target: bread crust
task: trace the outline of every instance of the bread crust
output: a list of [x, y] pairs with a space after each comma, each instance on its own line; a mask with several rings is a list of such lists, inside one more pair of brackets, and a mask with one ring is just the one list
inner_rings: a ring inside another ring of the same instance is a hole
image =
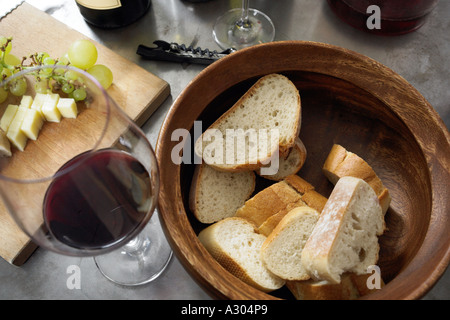
[[256, 280], [259, 275], [251, 274], [250, 270], [246, 270], [237, 260], [228, 253], [222, 250], [222, 245], [216, 242], [214, 234], [217, 228], [220, 228], [224, 224], [234, 221], [238, 222], [246, 228], [249, 232], [253, 232], [255, 237], [258, 237], [262, 244], [266, 237], [257, 233], [253, 225], [244, 219], [236, 217], [231, 217], [220, 221], [212, 225], [201, 231], [198, 237], [200, 241], [207, 250], [220, 265], [229, 272], [244, 282], [264, 292], [269, 292], [281, 288], [285, 283], [285, 281], [273, 275], [274, 285], [270, 287]]
[[[269, 74], [259, 79], [235, 104], [215, 121], [208, 129], [215, 129], [226, 120], [232, 114], [239, 108], [244, 105], [251, 96], [267, 81], [273, 78], [281, 78], [286, 80], [296, 94], [296, 104], [297, 104], [294, 128], [289, 136], [284, 139], [279, 141], [279, 144], [272, 149], [265, 157], [256, 161], [256, 163], [248, 163], [229, 165], [224, 164], [208, 163], [211, 167], [212, 166], [218, 170], [231, 171], [235, 172], [249, 170], [257, 170], [270, 162], [271, 158], [274, 156], [286, 157], [289, 151], [295, 144], [295, 140], [299, 135], [301, 127], [301, 99], [298, 90], [292, 82], [285, 76], [278, 74]], [[196, 154], [204, 160], [202, 143], [203, 143], [204, 134], [202, 134], [196, 142], [194, 149]]]
[[325, 176], [335, 185], [341, 177], [350, 176], [362, 179], [370, 185], [377, 195], [384, 214], [387, 212], [391, 201], [391, 197], [387, 188], [383, 184], [380, 178], [378, 177], [373, 169], [367, 162], [357, 155], [348, 151], [340, 145], [334, 144], [323, 166], [322, 170]]
[[[307, 206], [302, 206], [290, 210], [281, 220], [266, 239], [261, 248], [261, 256], [267, 267], [270, 271], [282, 278], [288, 280], [306, 280], [310, 279], [310, 276], [302, 266], [300, 259], [302, 247], [301, 243], [303, 238], [308, 238], [320, 214], [315, 210]], [[290, 233], [290, 238], [288, 243], [283, 243], [283, 246], [292, 246], [298, 254], [298, 256], [292, 256], [291, 252], [281, 255], [285, 261], [279, 261], [274, 262], [271, 256], [273, 249], [279, 252], [283, 252], [283, 248], [279, 247], [278, 238], [284, 233]], [[296, 230], [295, 234], [292, 234], [290, 229], [292, 225], [299, 223], [306, 224], [307, 221], [309, 226], [303, 228], [307, 230]], [[294, 270], [285, 271], [285, 267], [280, 268], [280, 264], [284, 262], [290, 264], [295, 263]]]
[[292, 162], [291, 157], [299, 156], [298, 162], [294, 163], [294, 165], [290, 165], [292, 163], [289, 163], [289, 167], [289, 171], [283, 174], [279, 171], [274, 175], [262, 175], [260, 171], [262, 170], [260, 169], [255, 172], [262, 177], [269, 180], [278, 181], [284, 180], [288, 176], [297, 174], [303, 166], [306, 160], [307, 156], [307, 150], [304, 144], [301, 139], [297, 137], [294, 145], [289, 151], [285, 158], [280, 157], [279, 162], [279, 170], [280, 170], [284, 162]]
[[[332, 283], [340, 283], [340, 274], [336, 274], [336, 266], [333, 265], [332, 258], [340, 253], [337, 252], [338, 242], [339, 237], [344, 234], [346, 227], [349, 223], [355, 201], [363, 201], [365, 205], [370, 205], [374, 211], [380, 210], [372, 217], [367, 217], [375, 220], [378, 230], [367, 230], [363, 229], [364, 235], [369, 234], [369, 239], [372, 240], [383, 233], [385, 227], [382, 214], [382, 210], [375, 193], [365, 181], [361, 179], [352, 177], [343, 177], [338, 182], [325, 206], [314, 230], [307, 242], [302, 253], [302, 261], [312, 278], [319, 280], [326, 280]], [[378, 257], [379, 246], [377, 238], [375, 243], [370, 242], [376, 248], [371, 247], [373, 255], [368, 253], [363, 262], [369, 265], [376, 264]], [[346, 271], [359, 273], [359, 267], [353, 266], [345, 266], [343, 271]], [[362, 192], [368, 194], [361, 200], [359, 198]], [[357, 246], [363, 247], [363, 243], [358, 243]]]

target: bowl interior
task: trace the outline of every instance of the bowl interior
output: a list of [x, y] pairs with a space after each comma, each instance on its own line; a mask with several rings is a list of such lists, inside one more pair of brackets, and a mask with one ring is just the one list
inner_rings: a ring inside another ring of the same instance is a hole
[[[413, 134], [403, 121], [393, 113], [388, 106], [365, 90], [350, 82], [320, 73], [288, 70], [280, 73], [288, 77], [298, 88], [302, 102], [302, 123], [300, 137], [306, 146], [308, 154], [306, 162], [298, 175], [313, 184], [318, 192], [327, 197], [331, 193], [333, 186], [322, 173], [321, 168], [333, 144], [337, 143], [366, 160], [373, 168], [391, 193], [392, 201], [386, 216], [387, 231], [380, 238], [380, 255], [378, 264], [384, 281], [389, 283], [403, 270], [414, 257], [425, 238], [430, 221], [432, 206], [432, 193], [429, 172], [425, 157]], [[253, 77], [237, 84], [224, 91], [209, 103], [197, 120], [201, 120], [203, 131], [230, 107], [256, 82], [259, 77]], [[199, 223], [189, 209], [188, 199], [194, 168], [194, 164], [182, 164], [180, 170], [181, 195], [188, 220], [197, 235], [206, 225]], [[269, 294], [274, 297], [292, 299], [293, 297], [285, 287]], [[255, 193], [273, 183], [258, 176]], [[194, 136], [193, 127], [190, 135]]]

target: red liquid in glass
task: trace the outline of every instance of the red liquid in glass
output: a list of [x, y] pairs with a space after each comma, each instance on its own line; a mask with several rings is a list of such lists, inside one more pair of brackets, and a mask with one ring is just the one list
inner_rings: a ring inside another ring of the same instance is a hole
[[[367, 31], [371, 33], [382, 35], [398, 35], [408, 33], [418, 29], [423, 25], [428, 15], [434, 8], [437, 4], [439, 0], [327, 0], [330, 6], [336, 15], [352, 26], [361, 30]], [[369, 29], [366, 22], [372, 13], [367, 13], [367, 8], [372, 5], [376, 5], [380, 8], [381, 14], [381, 29]]]
[[124, 238], [136, 228], [148, 214], [151, 202], [151, 188], [149, 174], [139, 161], [124, 152], [106, 149], [93, 153], [86, 153], [72, 160], [64, 166], [60, 170], [76, 165], [71, 171], [56, 178], [49, 187], [44, 202], [44, 217], [48, 230], [60, 241], [75, 248], [92, 249], [104, 248]]

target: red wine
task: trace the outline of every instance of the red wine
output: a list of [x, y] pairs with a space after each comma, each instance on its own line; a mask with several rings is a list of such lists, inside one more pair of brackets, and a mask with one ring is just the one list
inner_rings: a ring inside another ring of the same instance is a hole
[[[330, 6], [337, 16], [353, 27], [376, 34], [383, 35], [398, 35], [408, 33], [418, 29], [424, 24], [429, 13], [434, 9], [439, 0], [327, 0]], [[369, 30], [367, 27], [367, 19], [371, 16], [367, 12], [367, 8], [372, 5], [376, 5], [380, 8], [381, 14], [381, 29], [373, 29]]]
[[144, 15], [148, 10], [151, 4], [150, 0], [75, 0], [78, 6], [81, 14], [88, 23], [101, 28], [116, 28], [126, 26], [136, 21]]
[[[44, 200], [44, 219], [49, 232], [61, 242], [76, 248], [91, 249], [103, 248], [119, 241], [125, 237], [137, 227], [149, 213], [152, 197], [152, 192], [149, 174], [142, 164], [127, 153], [116, 150], [105, 149], [97, 152], [83, 154], [73, 159], [60, 169], [61, 175], [56, 177], [51, 184]], [[69, 169], [67, 173], [61, 171]]]

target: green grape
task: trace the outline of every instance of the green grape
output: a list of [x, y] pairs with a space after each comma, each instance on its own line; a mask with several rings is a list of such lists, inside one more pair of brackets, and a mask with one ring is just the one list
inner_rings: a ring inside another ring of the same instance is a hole
[[79, 89], [75, 89], [72, 93], [73, 94], [73, 98], [77, 101], [81, 101], [85, 99], [87, 95], [85, 89], [81, 88], [77, 88]]
[[[66, 70], [63, 68], [56, 68], [55, 67], [54, 72], [57, 74], [61, 76], [64, 76], [64, 74]], [[65, 66], [66, 64], [64, 62], [58, 61], [56, 64], [56, 66]]]
[[55, 60], [53, 58], [49, 57], [45, 57], [43, 60], [43, 64], [46, 65], [53, 65], [55, 64]]
[[74, 91], [74, 87], [73, 85], [69, 83], [64, 83], [62, 87], [62, 91], [67, 94], [72, 93]]
[[38, 63], [39, 64], [43, 64], [44, 60], [49, 57], [51, 56], [48, 53], [44, 52], [39, 52], [41, 53], [37, 53], [36, 58], [36, 59]]
[[22, 96], [26, 93], [27, 89], [27, 83], [25, 79], [24, 78], [20, 78], [15, 81], [11, 83], [9, 90], [11, 93], [12, 94], [16, 96]]
[[[0, 36], [0, 47], [2, 47], [6, 44], [7, 40], [7, 38], [3, 36]], [[8, 45], [5, 49], [5, 53], [8, 54], [9, 54], [12, 48], [12, 45], [11, 40]]]
[[8, 91], [6, 90], [2, 87], [0, 87], [0, 103], [2, 103], [7, 99], [8, 95]]
[[111, 70], [107, 67], [99, 64], [94, 66], [87, 70], [87, 72], [91, 74], [94, 78], [96, 78], [103, 87], [104, 89], [108, 89], [111, 85], [113, 81], [113, 75]]
[[78, 76], [78, 73], [74, 71], [70, 70], [69, 70], [65, 73], [64, 78], [69, 81], [71, 80], [73, 81], [77, 80]]
[[94, 66], [97, 60], [98, 54], [97, 50], [95, 46], [92, 42], [88, 40], [82, 39], [83, 40], [78, 40], [73, 43], [70, 47], [68, 52], [68, 56], [71, 64], [76, 67], [82, 69], [86, 70]]
[[20, 65], [22, 61], [16, 56], [12, 54], [7, 54], [4, 59], [5, 63], [9, 65], [14, 66]]
[[58, 59], [58, 64], [67, 65], [70, 63], [69, 57], [67, 52], [66, 54], [63, 55], [63, 56]]
[[12, 71], [9, 69], [5, 67], [4, 67], [2, 71], [1, 72], [1, 78], [4, 79], [8, 77], [12, 76]]

